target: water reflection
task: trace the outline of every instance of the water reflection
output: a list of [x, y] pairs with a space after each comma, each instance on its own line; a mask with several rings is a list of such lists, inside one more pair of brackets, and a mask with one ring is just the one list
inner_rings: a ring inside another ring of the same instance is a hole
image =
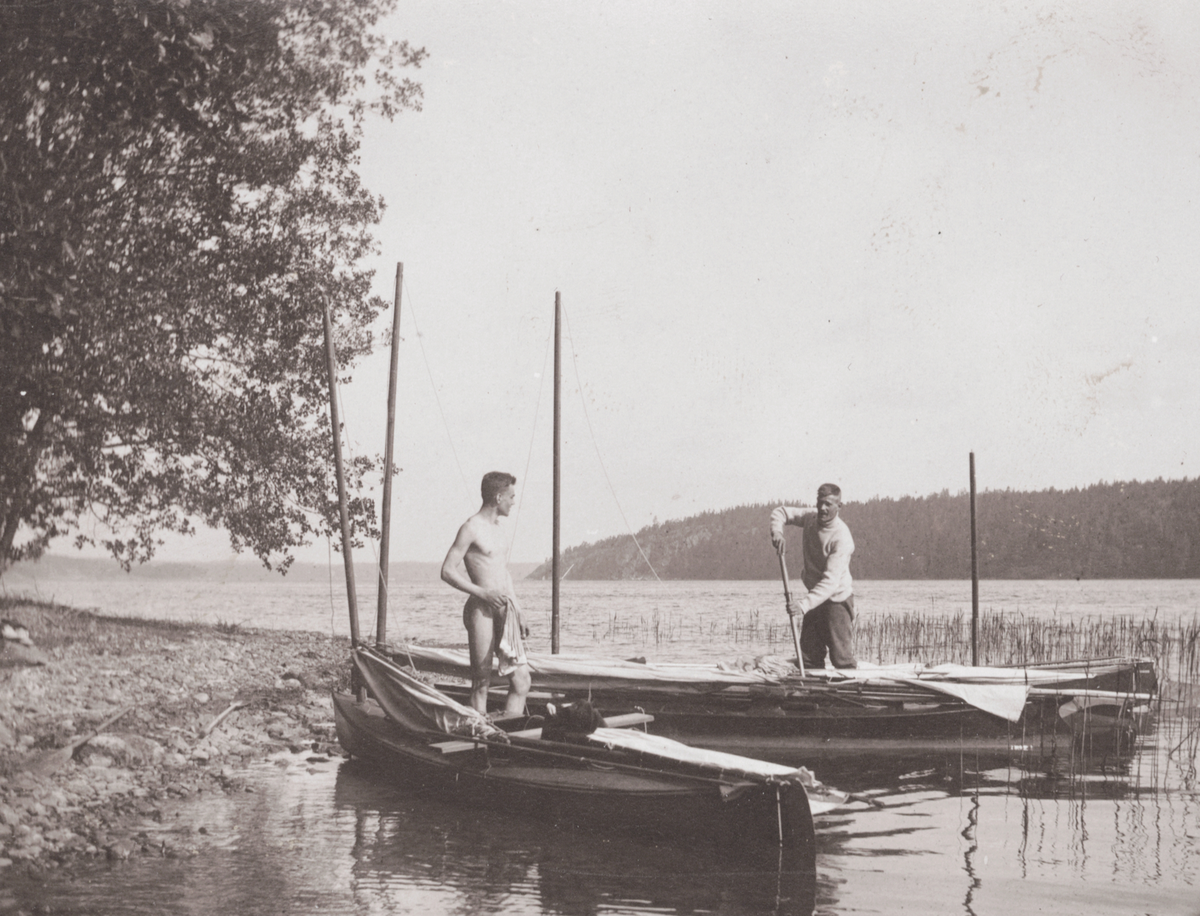
[[318, 761], [289, 755], [249, 774], [254, 793], [215, 794], [163, 809], [162, 823], [142, 825], [157, 845], [198, 847], [195, 858], [138, 858], [27, 878], [12, 868], [0, 875], [0, 914], [43, 912], [97, 916], [211, 916], [317, 912], [361, 916], [402, 913], [432, 916], [491, 914], [830, 914], [841, 913], [1004, 914], [1025, 910], [1047, 914], [1200, 913], [1200, 788], [1196, 783], [1195, 721], [1166, 722], [1126, 755], [1088, 755], [1069, 749], [1059, 756], [956, 754], [823, 761], [817, 775], [867, 799], [818, 820], [816, 874], [785, 869], [772, 857], [737, 858], [696, 836], [693, 843], [671, 844], [552, 827], [542, 820], [467, 809], [437, 797], [413, 793], [357, 761]]
[[700, 837], [686, 844], [657, 843], [632, 837], [607, 836], [590, 831], [553, 828], [530, 819], [509, 817], [492, 811], [468, 811], [435, 796], [382, 788], [378, 771], [354, 761], [342, 766], [337, 779], [334, 802], [340, 811], [352, 812], [355, 820], [354, 871], [357, 901], [385, 908], [401, 888], [405, 896], [434, 890], [453, 893], [456, 902], [442, 901], [440, 912], [511, 912], [514, 899], [537, 898], [541, 912], [580, 916], [611, 911], [809, 914], [814, 910], [816, 876], [787, 867], [779, 853], [738, 855]]
[[1168, 721], [1123, 754], [1092, 754], [1067, 746], [1057, 755], [935, 755], [891, 761], [844, 761], [818, 775], [877, 799], [881, 808], [849, 816], [837, 829], [820, 831], [817, 867], [825, 886], [837, 887], [836, 896], [817, 895], [816, 912], [875, 911], [890, 897], [902, 903], [881, 911], [978, 914], [1016, 912], [1122, 914], [1130, 912], [1200, 914], [1195, 887], [1200, 873], [1200, 823], [1194, 757], [1169, 751], [1193, 740], [1194, 720]]

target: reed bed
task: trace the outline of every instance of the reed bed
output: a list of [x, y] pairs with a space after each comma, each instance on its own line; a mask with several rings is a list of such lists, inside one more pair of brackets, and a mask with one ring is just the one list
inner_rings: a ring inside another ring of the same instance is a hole
[[[1034, 664], [1084, 658], [1131, 656], [1153, 659], [1162, 686], [1186, 694], [1178, 699], [1195, 703], [1200, 697], [1200, 616], [1165, 624], [1154, 615], [1138, 618], [1130, 615], [1094, 616], [1080, 618], [1032, 617], [1019, 613], [983, 611], [979, 619], [978, 652], [980, 665]], [[776, 615], [765, 616], [754, 610], [717, 621], [657, 610], [634, 618], [610, 612], [606, 623], [593, 627], [593, 638], [600, 643], [609, 641], [662, 648], [677, 642], [700, 642], [723, 647], [735, 654], [744, 649], [783, 655], [794, 655], [790, 625]], [[859, 658], [879, 664], [912, 662], [971, 664], [971, 619], [961, 612], [951, 615], [917, 612], [863, 615], [856, 622], [856, 650]]]

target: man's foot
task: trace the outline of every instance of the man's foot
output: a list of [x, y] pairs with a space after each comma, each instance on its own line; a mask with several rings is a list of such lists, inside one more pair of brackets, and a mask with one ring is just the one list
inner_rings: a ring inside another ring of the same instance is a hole
[[487, 713], [488, 720], [493, 723], [502, 721], [525, 718], [526, 713], [509, 713], [503, 710], [494, 710]]

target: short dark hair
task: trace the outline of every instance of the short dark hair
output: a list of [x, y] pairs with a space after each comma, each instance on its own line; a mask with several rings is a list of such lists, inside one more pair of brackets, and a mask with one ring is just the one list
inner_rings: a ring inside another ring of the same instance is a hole
[[826, 496], [832, 496], [837, 497], [840, 502], [841, 496], [841, 490], [838, 485], [831, 483], [824, 483], [818, 488], [817, 495], [818, 502]]
[[481, 484], [481, 493], [484, 505], [493, 503], [497, 495], [509, 486], [516, 483], [516, 477], [506, 472], [490, 471], [483, 476]]

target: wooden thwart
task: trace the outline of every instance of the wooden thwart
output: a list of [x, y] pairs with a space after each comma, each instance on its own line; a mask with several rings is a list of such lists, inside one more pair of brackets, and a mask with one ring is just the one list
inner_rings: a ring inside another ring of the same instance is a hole
[[[647, 724], [654, 721], [654, 716], [641, 713], [630, 713], [605, 718], [605, 726], [613, 728], [623, 728]], [[472, 750], [480, 746], [479, 742], [469, 739], [458, 739], [430, 744], [430, 746], [444, 754], [454, 753]], [[540, 739], [543, 730], [539, 727], [506, 733], [511, 737], [534, 739]]]

